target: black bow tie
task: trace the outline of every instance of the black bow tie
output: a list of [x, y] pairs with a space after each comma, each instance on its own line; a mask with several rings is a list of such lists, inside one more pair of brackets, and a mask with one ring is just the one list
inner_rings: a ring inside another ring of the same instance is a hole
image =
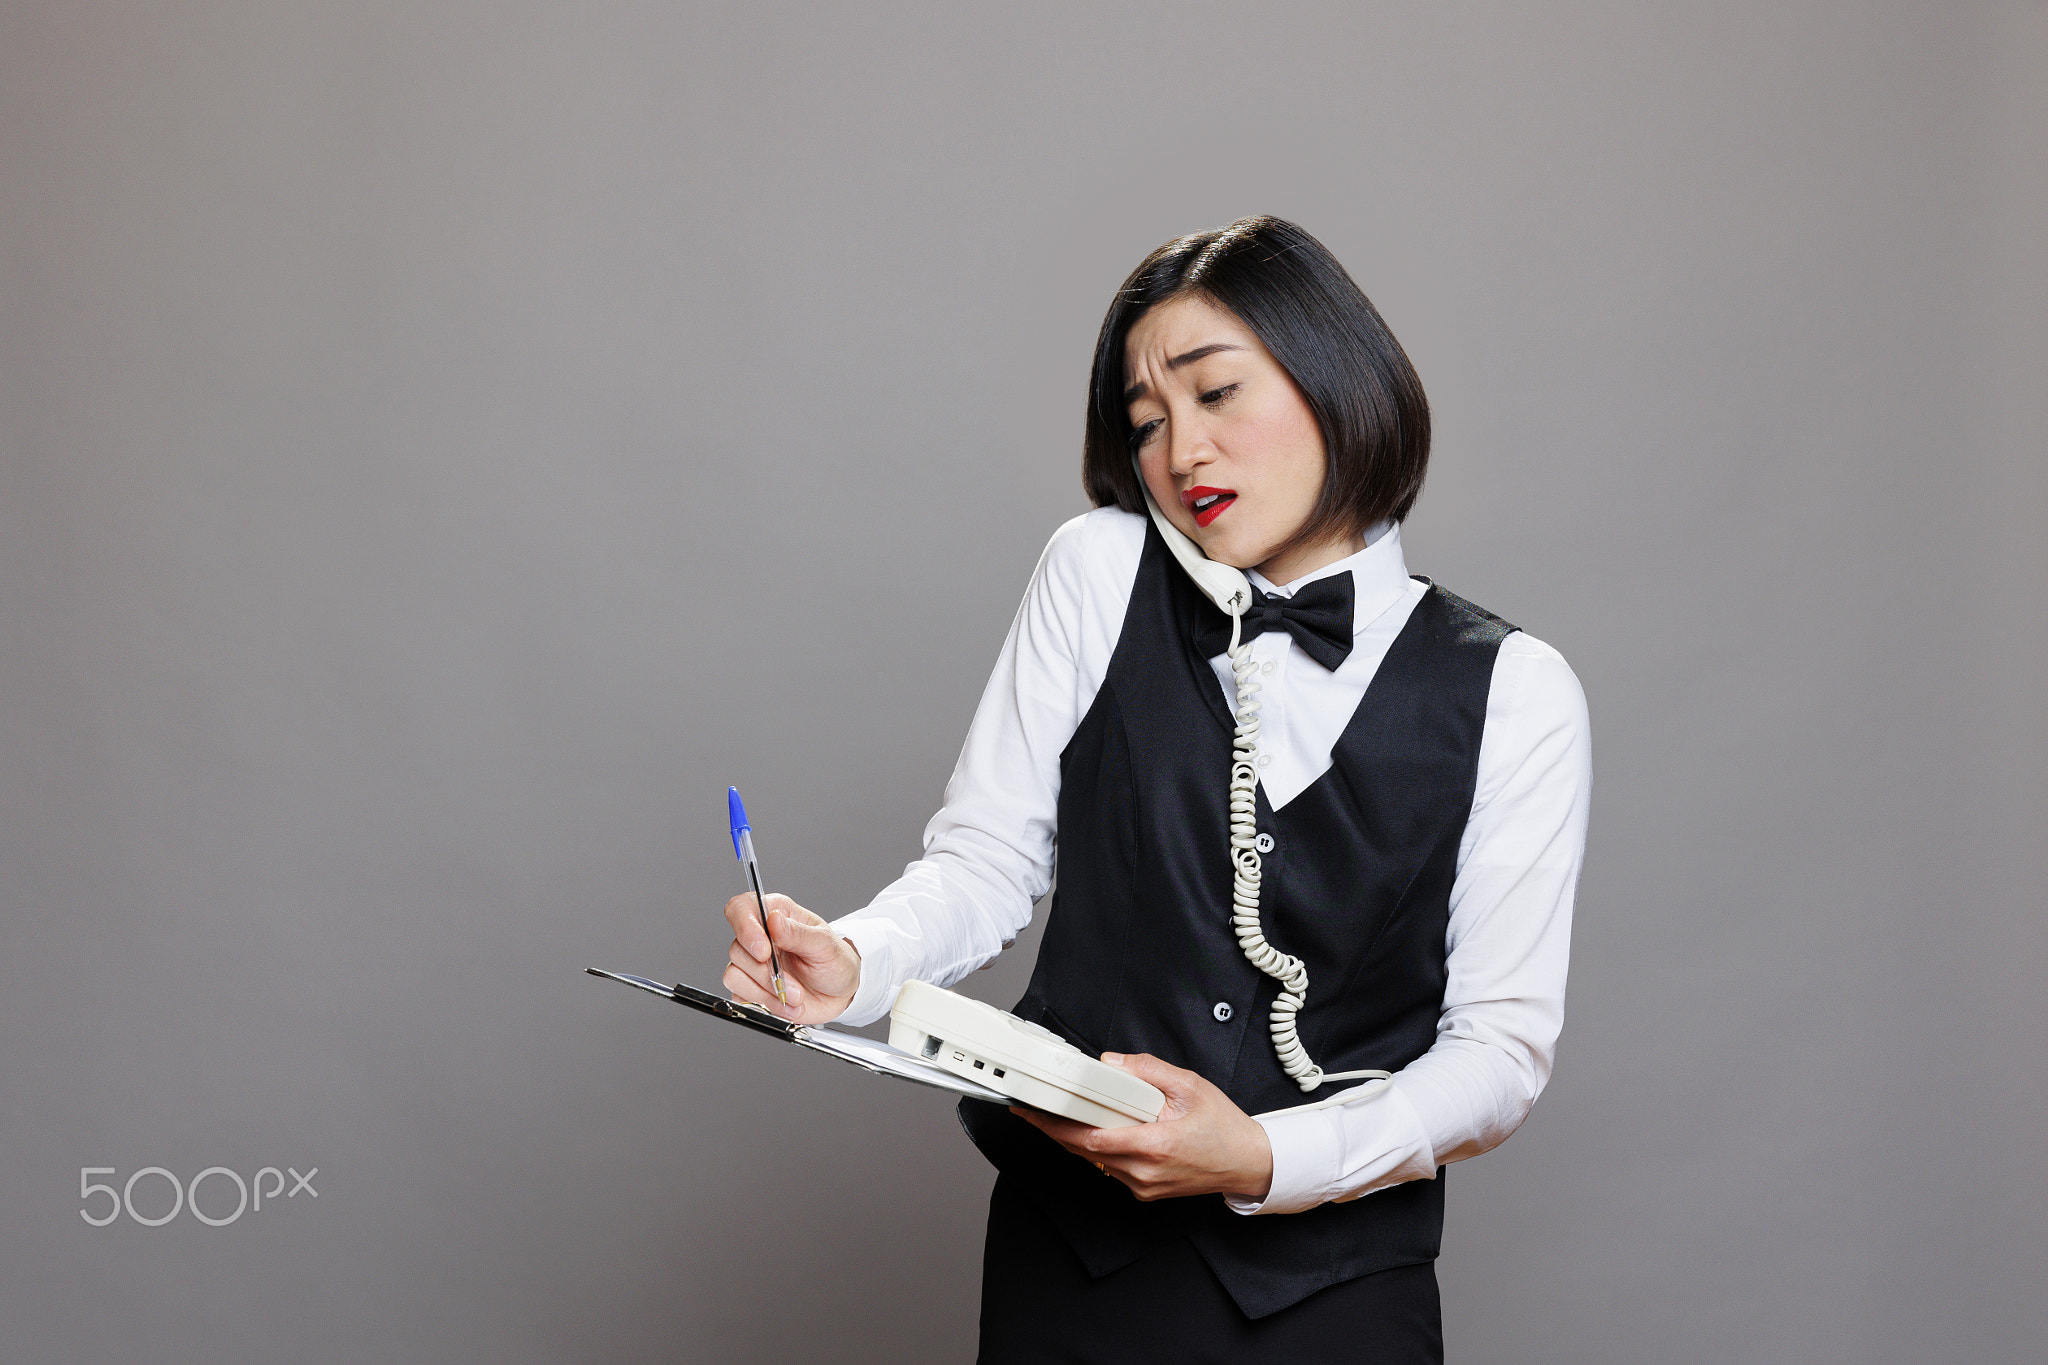
[[[1311, 582], [1290, 598], [1270, 596], [1253, 586], [1251, 607], [1243, 614], [1242, 640], [1248, 642], [1268, 630], [1283, 630], [1291, 634], [1302, 650], [1328, 670], [1336, 671], [1351, 651], [1355, 592], [1353, 574], [1344, 572]], [[1204, 613], [1198, 629], [1198, 643], [1208, 658], [1227, 650], [1231, 623], [1225, 614], [1213, 609]]]

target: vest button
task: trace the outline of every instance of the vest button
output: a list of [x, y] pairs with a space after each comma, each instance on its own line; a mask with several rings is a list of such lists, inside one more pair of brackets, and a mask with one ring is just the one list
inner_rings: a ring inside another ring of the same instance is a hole
[[1234, 1010], [1231, 1004], [1227, 1002], [1218, 1002], [1213, 1006], [1212, 1013], [1213, 1017], [1219, 1022], [1228, 1022], [1234, 1014]]
[[1268, 854], [1272, 852], [1276, 844], [1270, 833], [1260, 832], [1254, 842], [1255, 849], [1261, 854]]

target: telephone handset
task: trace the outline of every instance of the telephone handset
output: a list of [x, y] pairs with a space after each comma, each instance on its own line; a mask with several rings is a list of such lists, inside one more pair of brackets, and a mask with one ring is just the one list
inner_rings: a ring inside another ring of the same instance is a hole
[[[1055, 1034], [985, 1004], [914, 980], [906, 984], [891, 1015], [891, 1044], [1041, 1109], [1098, 1126], [1119, 1126], [1155, 1120], [1165, 1099], [1155, 1088], [1072, 1047]], [[1250, 582], [1241, 570], [1211, 559], [1161, 512], [1134, 457], [1132, 463], [1152, 521], [1178, 563], [1203, 593], [1233, 620], [1228, 654], [1237, 692], [1229, 783], [1230, 857], [1234, 868], [1232, 927], [1244, 957], [1282, 986], [1269, 1014], [1269, 1034], [1283, 1070], [1306, 1093], [1338, 1080], [1391, 1080], [1391, 1072], [1375, 1069], [1328, 1074], [1313, 1062], [1300, 1042], [1296, 1021], [1309, 989], [1305, 964], [1265, 940], [1258, 915], [1262, 860], [1257, 847], [1256, 761], [1260, 729], [1257, 672], [1249, 641], [1241, 640], [1241, 618], [1252, 602]], [[1290, 1113], [1379, 1098], [1388, 1085], [1355, 1087], [1328, 1099], [1270, 1113]]]
[[[1176, 560], [1201, 591], [1235, 623], [1251, 605], [1251, 591], [1248, 577], [1239, 569], [1207, 557], [1195, 542], [1166, 518], [1144, 481], [1142, 471], [1134, 456], [1132, 464], [1152, 520]], [[1234, 628], [1232, 645], [1237, 646], [1236, 632]]]

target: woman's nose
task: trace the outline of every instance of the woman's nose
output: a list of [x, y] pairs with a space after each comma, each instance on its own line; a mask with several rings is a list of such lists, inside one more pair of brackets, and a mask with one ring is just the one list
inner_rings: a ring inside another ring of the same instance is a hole
[[1198, 430], [1184, 434], [1180, 431], [1170, 432], [1167, 459], [1168, 472], [1176, 477], [1183, 477], [1211, 461], [1215, 454], [1213, 444]]

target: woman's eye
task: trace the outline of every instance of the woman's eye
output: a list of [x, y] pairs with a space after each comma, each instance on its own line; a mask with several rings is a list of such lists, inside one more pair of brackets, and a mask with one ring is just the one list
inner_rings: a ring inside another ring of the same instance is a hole
[[1213, 406], [1224, 401], [1234, 394], [1241, 385], [1235, 383], [1207, 391], [1199, 395], [1199, 401], [1208, 406]]
[[1130, 436], [1130, 447], [1135, 450], [1147, 444], [1160, 425], [1159, 419], [1155, 419], [1133, 429]]

